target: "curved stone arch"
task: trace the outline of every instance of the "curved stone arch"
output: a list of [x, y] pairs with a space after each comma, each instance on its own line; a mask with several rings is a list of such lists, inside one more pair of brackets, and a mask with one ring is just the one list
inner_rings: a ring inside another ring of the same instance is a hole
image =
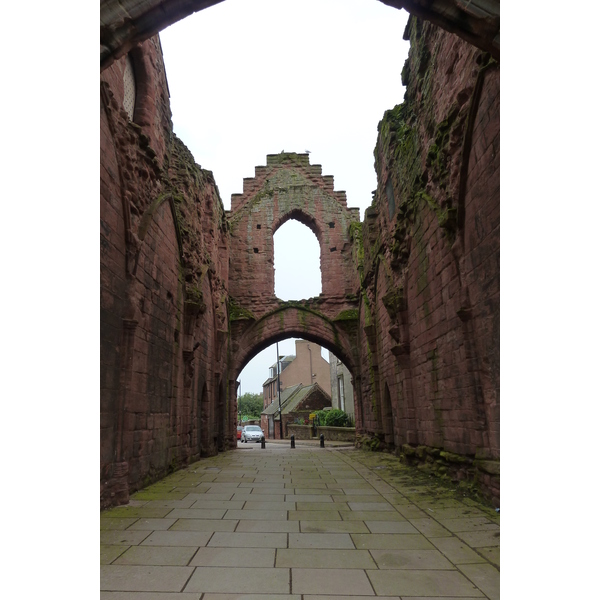
[[[100, 11], [100, 55], [101, 69], [108, 67], [115, 60], [123, 56], [134, 46], [180, 20], [194, 13], [219, 3], [223, 0], [153, 0], [121, 0], [117, 2], [110, 0], [101, 0]], [[500, 0], [441, 0], [423, 3], [422, 0], [380, 0], [385, 4], [397, 9], [403, 8], [408, 12], [422, 19], [428, 20], [440, 27], [463, 38], [468, 42], [490, 53], [498, 61], [500, 56]]]
[[318, 240], [320, 247], [323, 239], [323, 230], [320, 224], [314, 216], [303, 210], [298, 208], [292, 208], [273, 222], [272, 229], [272, 235], [274, 236], [278, 229], [291, 220], [295, 220], [308, 227]]
[[303, 339], [316, 343], [333, 352], [346, 366], [353, 376], [357, 371], [358, 365], [354, 350], [356, 345], [352, 334], [347, 332], [344, 327], [313, 310], [304, 307], [292, 306], [284, 306], [269, 313], [248, 327], [238, 336], [232, 334], [232, 347], [236, 349], [231, 358], [230, 365], [232, 377], [237, 379], [242, 370], [256, 354], [275, 343], [291, 337]]

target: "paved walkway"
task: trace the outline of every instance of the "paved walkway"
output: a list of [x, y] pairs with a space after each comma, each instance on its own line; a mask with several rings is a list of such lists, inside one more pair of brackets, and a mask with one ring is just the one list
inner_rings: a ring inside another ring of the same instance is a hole
[[404, 467], [392, 456], [326, 443], [326, 448], [297, 442], [294, 450], [286, 443], [238, 444], [238, 449], [202, 460], [135, 494], [128, 505], [101, 513], [101, 600], [334, 600], [372, 598], [424, 600], [488, 598], [499, 599], [499, 513], [440, 484], [415, 469]]

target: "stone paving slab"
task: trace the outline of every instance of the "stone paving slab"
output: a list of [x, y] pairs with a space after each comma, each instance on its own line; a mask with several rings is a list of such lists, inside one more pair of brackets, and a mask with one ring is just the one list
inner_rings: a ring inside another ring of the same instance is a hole
[[332, 504], [333, 502], [331, 497], [330, 490], [323, 490], [323, 492], [319, 494], [296, 494], [292, 496], [291, 495], [287, 498], [292, 499], [297, 503], [302, 503], [309, 504], [307, 503], [324, 504]]
[[100, 564], [109, 564], [111, 563], [127, 550], [131, 546], [119, 545], [107, 545], [101, 544], [100, 549]]
[[236, 532], [241, 533], [300, 533], [299, 521], [276, 521], [260, 520], [256, 521], [252, 520], [240, 520], [235, 530]]
[[303, 533], [369, 533], [369, 529], [365, 522], [359, 521], [300, 521], [300, 531]]
[[322, 568], [371, 569], [378, 568], [370, 553], [366, 550], [314, 549], [288, 548], [290, 549], [278, 549], [276, 557], [276, 567], [315, 568]]
[[458, 565], [468, 563], [486, 562], [477, 552], [476, 552], [461, 540], [455, 537], [449, 538], [438, 538], [430, 540], [432, 544], [446, 556], [453, 564]]
[[183, 547], [190, 546], [198, 548], [207, 544], [214, 532], [179, 531], [171, 531], [156, 531], [141, 542], [140, 546], [174, 546]]
[[418, 518], [416, 519], [409, 519], [409, 522], [421, 533], [429, 537], [449, 537], [453, 534], [435, 520], [430, 518]]
[[187, 583], [184, 591], [191, 592], [231, 593], [244, 594], [289, 594], [290, 573], [288, 568], [263, 568], [257, 567], [253, 568], [237, 567], [196, 567], [191, 577]]
[[425, 536], [418, 534], [350, 534], [357, 549], [403, 549], [407, 550], [434, 549], [431, 543]]
[[292, 593], [305, 594], [334, 594], [361, 595], [374, 596], [373, 588], [364, 570], [352, 569], [330, 569], [292, 568]]
[[201, 594], [197, 593], [177, 593], [145, 592], [101, 592], [100, 596], [100, 600], [200, 600]]
[[171, 526], [170, 531], [198, 531], [209, 532], [226, 531], [233, 532], [238, 522], [231, 520], [227, 521], [206, 519], [179, 519]]
[[397, 512], [389, 511], [340, 511], [341, 516], [345, 520], [372, 521], [406, 521], [406, 518]]
[[499, 531], [499, 525], [491, 521], [486, 517], [464, 517], [466, 518], [446, 519], [441, 519], [440, 522], [445, 528], [452, 532], [464, 532], [487, 531]]
[[272, 511], [266, 510], [252, 510], [242, 509], [240, 510], [228, 510], [223, 517], [224, 519], [249, 520], [287, 520], [287, 510], [276, 510]]
[[477, 548], [477, 553], [486, 559], [494, 566], [498, 569], [500, 568], [500, 546], [494, 547]]
[[470, 547], [475, 548], [497, 546], [500, 544], [500, 538], [499, 531], [483, 531], [479, 532], [457, 532], [455, 535], [467, 543]]
[[100, 532], [100, 540], [101, 544], [114, 545], [136, 545], [142, 542], [144, 539], [150, 535], [150, 531], [132, 531], [106, 530]]
[[[288, 520], [309, 521], [315, 521], [319, 520], [328, 521], [341, 521], [342, 518], [337, 510], [331, 510], [327, 511], [321, 510], [303, 510], [301, 511], [298, 510], [294, 511], [288, 511]], [[350, 514], [348, 511], [343, 514]]]
[[189, 564], [190, 566], [221, 567], [274, 567], [276, 548], [253, 548], [250, 553], [245, 547], [241, 548], [230, 547], [222, 548], [205, 547], [198, 550]]
[[226, 493], [222, 493], [214, 494], [207, 495], [206, 491], [196, 492], [190, 493], [185, 496], [185, 500], [202, 501], [206, 502], [217, 501], [231, 501], [234, 495], [234, 490]]
[[378, 550], [374, 549], [369, 551], [375, 561], [379, 569], [455, 569], [454, 565], [444, 557], [442, 553], [435, 549], [403, 550]]
[[181, 592], [193, 571], [194, 567], [172, 566], [145, 566], [123, 565], [101, 565], [100, 575], [101, 590], [106, 591], [173, 592]]
[[202, 596], [202, 600], [302, 600], [301, 595], [275, 594], [249, 594], [245, 593], [239, 594], [229, 594], [207, 593]]
[[331, 497], [334, 503], [337, 502], [356, 503], [360, 503], [360, 502], [373, 504], [381, 502], [381, 497], [377, 495], [365, 494], [332, 494]]
[[355, 547], [349, 533], [301, 533], [295, 534], [289, 533], [289, 548], [318, 548], [341, 549], [354, 549]]
[[476, 508], [467, 506], [464, 506], [460, 508], [446, 508], [430, 510], [426, 510], [429, 514], [425, 516], [431, 516], [440, 521], [446, 519], [452, 519], [470, 517], [487, 517], [486, 513]]
[[[305, 594], [303, 597], [304, 600], [373, 600], [374, 596], [344, 595], [315, 595]], [[377, 596], [377, 600], [401, 600], [399, 596]], [[411, 599], [409, 600], [420, 600], [418, 599]], [[452, 599], [455, 600], [461, 600], [459, 599]]]
[[280, 502], [269, 500], [262, 501], [260, 500], [249, 500], [242, 504], [244, 505], [236, 508], [242, 508], [245, 510], [266, 510], [270, 511], [289, 510], [296, 510], [296, 501], [280, 501]]
[[206, 510], [215, 509], [223, 510], [234, 509], [242, 509], [247, 501], [243, 500], [234, 501], [228, 500], [215, 500], [202, 498], [197, 500], [188, 508], [191, 510], [202, 509]]
[[110, 517], [124, 517], [147, 518], [161, 518], [166, 516], [172, 510], [168, 508], [137, 507], [125, 506], [121, 506], [111, 510]]
[[349, 511], [350, 509], [346, 503], [339, 502], [335, 503], [331, 500], [328, 502], [318, 502], [314, 501], [310, 502], [302, 502], [300, 501], [296, 502], [296, 511]]
[[447, 596], [484, 597], [483, 593], [479, 590], [462, 574], [455, 571], [429, 570], [369, 570], [367, 573], [377, 595], [388, 595], [398, 593], [401, 597], [410, 596]]
[[158, 500], [154, 500], [146, 501], [145, 506], [153, 508], [189, 508], [193, 505], [194, 501], [192, 498], [187, 497], [184, 499]]
[[100, 530], [123, 530], [127, 528], [138, 520], [138, 517], [115, 517], [101, 516], [100, 521]]
[[288, 533], [243, 533], [237, 532], [233, 533], [221, 532], [216, 532], [212, 537], [208, 545], [210, 547], [227, 547], [234, 548], [238, 547], [247, 548], [286, 548], [288, 544]]
[[168, 518], [181, 519], [202, 519], [219, 520], [223, 518], [227, 511], [227, 509], [203, 509], [199, 508], [197, 509], [172, 509], [168, 514]]
[[137, 530], [146, 531], [167, 530], [175, 523], [177, 519], [173, 518], [154, 519], [145, 519], [143, 518], [138, 520], [129, 527], [127, 531]]
[[406, 521], [363, 521], [368, 528], [370, 533], [391, 534], [412, 534], [410, 533], [418, 534], [419, 532], [410, 522]]
[[197, 547], [181, 547], [145, 546], [132, 546], [111, 564], [120, 565], [148, 565], [157, 566], [161, 565], [168, 566], [186, 566], [192, 557], [197, 552]]
[[375, 511], [379, 512], [384, 511], [390, 512], [395, 512], [393, 506], [386, 502], [355, 502], [351, 501], [353, 502], [348, 502], [348, 507], [353, 511]]
[[498, 571], [493, 566], [483, 563], [481, 564], [469, 564], [461, 565], [457, 568], [463, 573], [482, 591], [487, 595], [490, 600], [500, 600], [500, 584], [498, 576]]

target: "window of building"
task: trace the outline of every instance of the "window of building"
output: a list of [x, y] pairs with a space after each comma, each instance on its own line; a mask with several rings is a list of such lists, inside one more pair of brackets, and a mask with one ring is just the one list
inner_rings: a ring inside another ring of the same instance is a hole
[[339, 375], [341, 376], [338, 376], [338, 391], [339, 403], [339, 407], [341, 410], [345, 410], [345, 405], [344, 386], [344, 382], [343, 375]]

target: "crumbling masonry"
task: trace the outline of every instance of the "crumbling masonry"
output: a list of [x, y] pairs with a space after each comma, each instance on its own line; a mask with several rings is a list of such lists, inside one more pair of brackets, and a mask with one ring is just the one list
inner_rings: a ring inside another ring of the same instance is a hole
[[[115, 59], [101, 72], [101, 507], [124, 503], [133, 491], [198, 458], [236, 447], [236, 381], [245, 364], [262, 348], [292, 335], [326, 346], [348, 366], [354, 378], [357, 444], [393, 451], [403, 459], [455, 479], [475, 479], [494, 502], [499, 502], [499, 66], [489, 53], [413, 15], [405, 32], [412, 46], [401, 76], [407, 89], [404, 103], [384, 113], [374, 154], [379, 185], [363, 221], [317, 164], [311, 166], [307, 154], [270, 154], [225, 212], [212, 174], [198, 166], [184, 144], [173, 134], [164, 68], [158, 36], [150, 37], [129, 51], [136, 78], [136, 101], [132, 120], [123, 108], [125, 57]], [[323, 294], [306, 302], [283, 302], [274, 296], [273, 233], [290, 218], [303, 222], [314, 232], [320, 244]]]

